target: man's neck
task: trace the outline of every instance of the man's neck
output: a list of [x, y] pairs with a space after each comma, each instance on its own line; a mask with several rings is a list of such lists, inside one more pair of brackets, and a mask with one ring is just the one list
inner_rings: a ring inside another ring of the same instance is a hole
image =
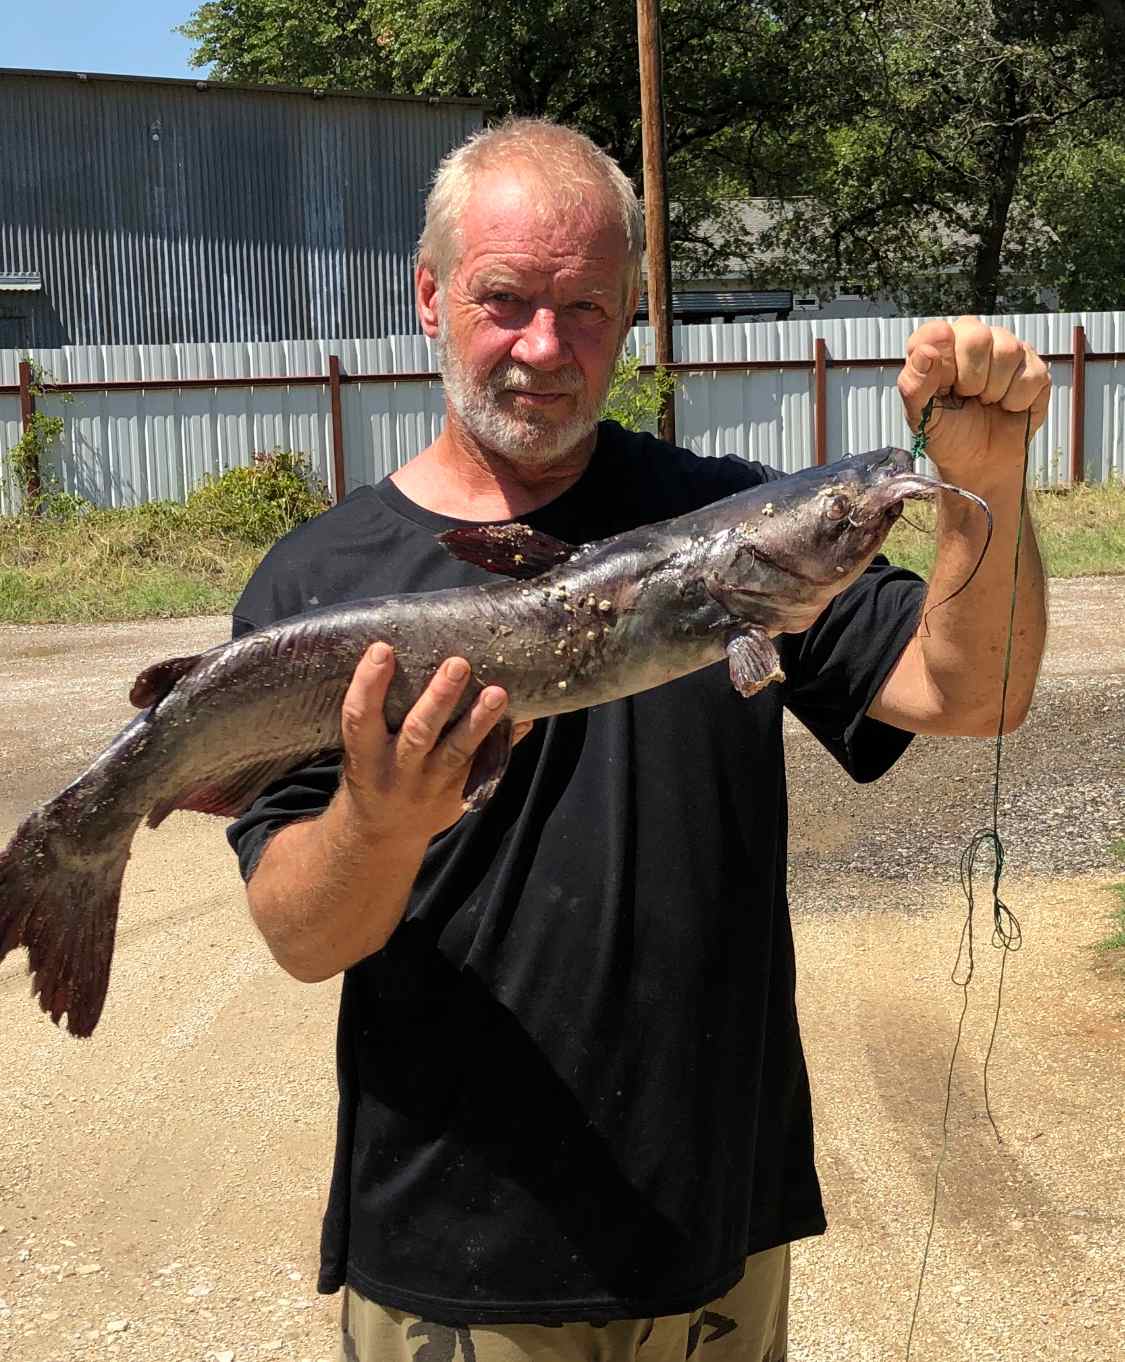
[[392, 481], [410, 500], [428, 510], [457, 519], [483, 521], [517, 518], [551, 502], [578, 481], [588, 466], [596, 443], [596, 430], [556, 462], [538, 467], [515, 463], [467, 438], [450, 422], [435, 442], [391, 475]]

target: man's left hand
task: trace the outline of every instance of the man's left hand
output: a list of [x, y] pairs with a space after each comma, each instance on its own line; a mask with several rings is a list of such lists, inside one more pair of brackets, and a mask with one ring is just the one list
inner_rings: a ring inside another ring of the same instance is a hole
[[923, 408], [932, 397], [936, 400], [926, 427], [927, 453], [947, 480], [980, 491], [1009, 478], [1022, 467], [1029, 412], [1032, 435], [1043, 424], [1049, 404], [1050, 378], [1046, 365], [1034, 349], [1003, 328], [986, 326], [978, 317], [962, 316], [953, 325], [941, 320], [927, 321], [907, 341], [906, 361], [897, 383], [911, 429], [917, 431]]

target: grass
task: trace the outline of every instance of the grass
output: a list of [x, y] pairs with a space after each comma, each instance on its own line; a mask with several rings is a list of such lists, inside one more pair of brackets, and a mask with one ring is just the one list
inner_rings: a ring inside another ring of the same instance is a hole
[[[204, 503], [193, 510], [173, 503], [153, 503], [129, 510], [99, 510], [55, 520], [30, 517], [0, 518], [0, 623], [33, 623], [117, 621], [228, 612], [261, 557], [271, 536], [246, 507], [221, 516]], [[1053, 576], [1125, 574], [1125, 485], [1114, 484], [1065, 492], [1039, 492], [1032, 495], [1033, 513], [1048, 571]], [[928, 507], [914, 504], [908, 514], [924, 531], [899, 522], [885, 549], [893, 559], [926, 575], [933, 561], [933, 519]]]
[[[1032, 492], [1030, 501], [1032, 516], [1047, 574], [1058, 577], [1125, 574], [1125, 484], [1115, 482], [1097, 486], [1080, 486], [1072, 490]], [[895, 561], [927, 577], [934, 560], [934, 510], [923, 503], [909, 503], [907, 513], [913, 525], [900, 521], [888, 538], [884, 552]]]
[[129, 510], [97, 510], [72, 520], [50, 521], [30, 517], [0, 518], [0, 623], [79, 623], [227, 613], [265, 550], [231, 535], [201, 529], [180, 507], [157, 503]]
[[[1098, 943], [1097, 949], [1103, 952], [1125, 950], [1125, 881], [1112, 886], [1112, 891], [1120, 901], [1111, 919], [1112, 927], [1110, 935]], [[1116, 859], [1125, 867], [1125, 837], [1117, 840], [1111, 845], [1111, 850]]]

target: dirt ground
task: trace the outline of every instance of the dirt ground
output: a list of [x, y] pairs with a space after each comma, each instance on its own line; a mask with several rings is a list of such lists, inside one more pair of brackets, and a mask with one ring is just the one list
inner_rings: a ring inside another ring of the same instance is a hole
[[[334, 1127], [333, 1031], [337, 985], [296, 985], [273, 966], [248, 920], [221, 822], [181, 813], [138, 839], [126, 881], [118, 948], [106, 1014], [93, 1040], [79, 1043], [57, 1031], [29, 1000], [22, 952], [0, 964], [0, 1356], [19, 1362], [317, 1362], [334, 1357], [338, 1301], [315, 1295], [315, 1258]], [[913, 1349], [915, 1362], [1081, 1362], [1125, 1357], [1125, 963], [1093, 952], [1114, 906], [1109, 842], [1125, 833], [1125, 578], [1053, 583], [1051, 648], [1031, 719], [1005, 746], [1002, 816], [1009, 857], [1004, 896], [1023, 922], [1025, 948], [1010, 958], [989, 1087], [1001, 1144], [986, 1118], [981, 1084], [1001, 954], [988, 946], [988, 903], [978, 905], [976, 970], [954, 1082], [936, 1226]], [[829, 1235], [796, 1248], [791, 1362], [903, 1358], [940, 1149], [946, 1075], [963, 995], [949, 980], [965, 910], [956, 879], [960, 848], [988, 816], [991, 749], [986, 742], [919, 740], [891, 775], [874, 788], [855, 788], [796, 726], [788, 736], [794, 848], [792, 882], [802, 1019], [814, 1092]], [[125, 691], [142, 664], [222, 640], [224, 621], [206, 618], [130, 626], [0, 628], [0, 844], [28, 809], [72, 778], [130, 714]]]

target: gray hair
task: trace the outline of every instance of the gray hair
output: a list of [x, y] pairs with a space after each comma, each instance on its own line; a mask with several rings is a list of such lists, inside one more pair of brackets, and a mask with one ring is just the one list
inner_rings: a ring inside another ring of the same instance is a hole
[[639, 286], [644, 237], [644, 215], [632, 185], [617, 163], [585, 135], [545, 119], [508, 118], [496, 126], [479, 131], [442, 159], [426, 202], [425, 224], [418, 246], [417, 261], [432, 271], [440, 288], [457, 265], [460, 249], [460, 219], [479, 173], [517, 161], [531, 168], [550, 189], [550, 205], [568, 211], [586, 203], [592, 190], [605, 192], [624, 232], [627, 249], [626, 293]]

